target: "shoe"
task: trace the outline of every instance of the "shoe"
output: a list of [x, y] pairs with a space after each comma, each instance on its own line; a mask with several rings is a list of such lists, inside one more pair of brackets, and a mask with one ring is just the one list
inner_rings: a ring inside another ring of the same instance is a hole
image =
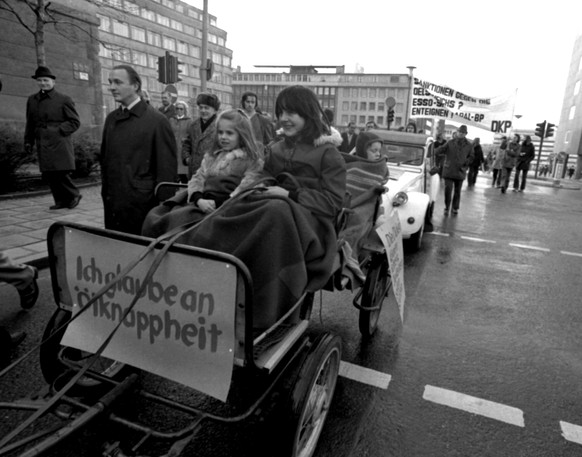
[[514, 188], [513, 191], [514, 192], [518, 192], [518, 189]]
[[21, 331], [19, 332], [14, 332], [10, 333], [11, 347], [11, 349], [13, 349], [20, 345], [26, 337], [27, 336], [26, 332]]
[[445, 208], [444, 210], [444, 214], [447, 215], [448, 215], [449, 211], [449, 208]]
[[82, 195], [80, 194], [76, 196], [67, 207], [68, 209], [72, 209], [76, 207], [79, 203], [82, 197]]
[[38, 298], [39, 294], [39, 290], [37, 282], [38, 272], [37, 268], [30, 266], [26, 267], [33, 270], [33, 277], [31, 283], [27, 287], [23, 289], [18, 291], [20, 298], [20, 304], [23, 309], [28, 309], [32, 308], [35, 304]]
[[519, 189], [518, 192], [522, 192], [525, 190]]
[[457, 215], [458, 214], [458, 210], [454, 209], [453, 208], [452, 213], [453, 215]]
[[50, 210], [56, 210], [65, 208], [66, 206], [60, 203], [58, 203], [49, 207]]
[[505, 194], [506, 193], [506, 189], [502, 187], [501, 189], [501, 193]]

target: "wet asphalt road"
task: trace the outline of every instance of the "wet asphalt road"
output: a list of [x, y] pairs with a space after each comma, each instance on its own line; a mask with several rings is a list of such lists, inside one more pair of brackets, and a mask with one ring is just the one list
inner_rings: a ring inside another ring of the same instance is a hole
[[[582, 427], [582, 360], [581, 356], [582, 290], [582, 238], [579, 234], [582, 215], [582, 192], [529, 185], [525, 193], [501, 194], [480, 177], [474, 190], [463, 189], [460, 215], [444, 217], [442, 198], [436, 204], [433, 233], [426, 233], [422, 251], [405, 256], [406, 306], [404, 324], [400, 325], [395, 302], [391, 299], [380, 320], [380, 330], [371, 342], [364, 343], [357, 332], [357, 310], [351, 306], [351, 293], [323, 293], [321, 310], [317, 296], [311, 326], [313, 332], [330, 331], [342, 337], [344, 362], [374, 370], [365, 374], [389, 376], [388, 388], [373, 387], [365, 375], [360, 382], [340, 377], [332, 409], [315, 456], [380, 456], [582, 456], [582, 444], [576, 443], [576, 426]], [[268, 412], [236, 427], [216, 426], [203, 432], [184, 455], [215, 456], [280, 455], [276, 444], [264, 445], [277, 427], [277, 415]], [[48, 270], [41, 273], [42, 296], [36, 308], [28, 314], [17, 310], [15, 292], [0, 285], [0, 297], [6, 305], [0, 311], [0, 323], [16, 328], [24, 328], [30, 333], [19, 353], [37, 343], [53, 308]], [[32, 357], [20, 371], [0, 381], [2, 399], [23, 395], [43, 385], [36, 357]], [[55, 451], [53, 455], [100, 456], [100, 439], [112, 436], [109, 429], [99, 425], [69, 443], [68, 449]], [[0, 414], [0, 435], [4, 434], [13, 415]], [[162, 415], [161, 420], [174, 421], [174, 415]], [[129, 409], [139, 410], [140, 405], [127, 405]]]

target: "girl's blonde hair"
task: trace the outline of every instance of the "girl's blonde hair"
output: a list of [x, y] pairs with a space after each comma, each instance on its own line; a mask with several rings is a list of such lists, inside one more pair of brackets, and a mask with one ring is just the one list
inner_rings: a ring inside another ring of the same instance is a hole
[[217, 120], [216, 137], [216, 143], [219, 148], [220, 146], [218, 136], [218, 125], [222, 119], [232, 122], [234, 126], [234, 130], [238, 133], [239, 137], [240, 148], [245, 151], [250, 159], [255, 160], [263, 159], [263, 152], [262, 147], [256, 142], [250, 121], [247, 116], [236, 109], [230, 109], [220, 113]]

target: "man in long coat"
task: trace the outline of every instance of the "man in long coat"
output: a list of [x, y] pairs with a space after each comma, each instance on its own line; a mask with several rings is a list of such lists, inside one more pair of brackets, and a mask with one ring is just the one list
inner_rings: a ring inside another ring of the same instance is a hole
[[157, 184], [164, 181], [175, 182], [177, 175], [177, 151], [175, 138], [168, 119], [156, 109], [142, 101], [139, 95], [141, 87], [141, 79], [135, 70], [130, 65], [120, 65], [113, 68], [109, 76], [110, 90], [114, 98], [121, 106], [106, 117], [100, 154], [102, 178], [102, 195], [104, 206], [105, 228], [140, 235], [143, 222], [150, 209], [157, 205], [154, 191]]
[[71, 179], [69, 173], [75, 169], [75, 162], [74, 151], [71, 136], [80, 126], [80, 120], [73, 101], [70, 97], [54, 90], [56, 78], [46, 66], [39, 66], [32, 78], [36, 80], [40, 88], [39, 92], [30, 96], [27, 101], [26, 112], [26, 125], [24, 141], [25, 149], [30, 152], [35, 144], [40, 170], [48, 183], [55, 202], [49, 209], [54, 210], [66, 208], [72, 209], [77, 206], [81, 198], [79, 191]]
[[462, 183], [466, 176], [469, 164], [472, 163], [474, 155], [473, 146], [465, 137], [467, 134], [467, 126], [461, 125], [458, 129], [454, 138], [435, 150], [435, 156], [444, 158], [442, 175], [445, 181], [445, 208], [444, 213], [447, 215], [451, 206], [452, 199], [452, 213], [456, 216], [460, 207], [460, 196]]

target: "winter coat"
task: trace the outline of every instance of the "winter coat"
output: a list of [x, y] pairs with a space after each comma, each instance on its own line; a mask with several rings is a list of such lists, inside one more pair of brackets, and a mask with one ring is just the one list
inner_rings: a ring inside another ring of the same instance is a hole
[[286, 138], [272, 144], [267, 150], [264, 168], [264, 173], [277, 178], [284, 171], [294, 176], [299, 185], [299, 189], [289, 180], [282, 179], [280, 185], [290, 191], [289, 197], [319, 218], [334, 219], [343, 206], [346, 193], [346, 166], [343, 158], [337, 147], [341, 142], [341, 137], [338, 131], [332, 128], [332, 134], [324, 135], [315, 140], [314, 144], [307, 144], [295, 141], [291, 138]]
[[182, 146], [181, 154], [183, 162], [188, 165], [188, 178], [192, 177], [199, 168], [205, 154], [216, 149], [216, 131], [217, 115], [214, 115], [210, 123], [202, 133], [201, 119], [197, 118], [193, 120], [187, 129], [188, 133], [183, 141]]
[[263, 144], [265, 146], [269, 144], [273, 140], [274, 136], [274, 126], [272, 122], [267, 117], [260, 113], [256, 112], [249, 119], [251, 124], [256, 141]]
[[27, 101], [26, 112], [26, 123], [24, 145], [31, 146], [36, 144], [40, 172], [75, 170], [74, 152], [71, 135], [80, 127], [80, 120], [73, 101], [69, 96], [60, 93], [53, 89], [47, 92], [41, 91], [29, 97]]
[[258, 179], [263, 167], [263, 159], [252, 160], [244, 150], [240, 149], [229, 151], [220, 150], [205, 154], [200, 167], [188, 183], [188, 201], [196, 202], [196, 198], [201, 197], [202, 193], [205, 189], [205, 184], [208, 178], [221, 176], [238, 178], [240, 182], [236, 188], [229, 196], [234, 196]]
[[166, 116], [166, 118], [170, 119], [176, 116], [176, 108], [175, 104], [171, 104], [167, 106], [163, 106], [163, 105], [158, 108], [158, 111]]
[[516, 164], [516, 160], [518, 156], [520, 147], [519, 143], [510, 142], [507, 147], [505, 156], [502, 163], [503, 168], [513, 168]]
[[339, 148], [339, 151], [347, 153], [349, 153], [355, 148], [357, 140], [358, 135], [354, 132], [352, 136], [351, 140], [348, 140], [348, 132], [346, 131], [341, 134], [341, 138], [342, 140], [341, 144]]
[[99, 160], [100, 159], [102, 179], [102, 196], [104, 205], [105, 223], [106, 228], [140, 235], [143, 222], [149, 210], [158, 204], [153, 191], [158, 183], [167, 181], [176, 182], [177, 156], [175, 138], [168, 119], [157, 110], [141, 100], [128, 113], [118, 109], [108, 115], [105, 122]]
[[[169, 121], [175, 136], [177, 148], [180, 150], [182, 145], [183, 140], [186, 138], [192, 120], [189, 116], [185, 116], [179, 119], [176, 117], [170, 118]], [[188, 175], [188, 167], [182, 160], [178, 160], [177, 170], [178, 174]]]
[[470, 168], [478, 170], [485, 161], [482, 149], [482, 147], [478, 144], [474, 146], [473, 151], [474, 154], [473, 159], [470, 165]]
[[444, 158], [442, 177], [446, 179], [451, 179], [464, 180], [469, 164], [472, 163], [474, 154], [472, 143], [465, 138], [455, 138], [435, 150], [435, 156]]
[[516, 169], [521, 170], [528, 170], [531, 162], [535, 157], [535, 147], [531, 142], [527, 144], [522, 143], [519, 154], [517, 158]]

